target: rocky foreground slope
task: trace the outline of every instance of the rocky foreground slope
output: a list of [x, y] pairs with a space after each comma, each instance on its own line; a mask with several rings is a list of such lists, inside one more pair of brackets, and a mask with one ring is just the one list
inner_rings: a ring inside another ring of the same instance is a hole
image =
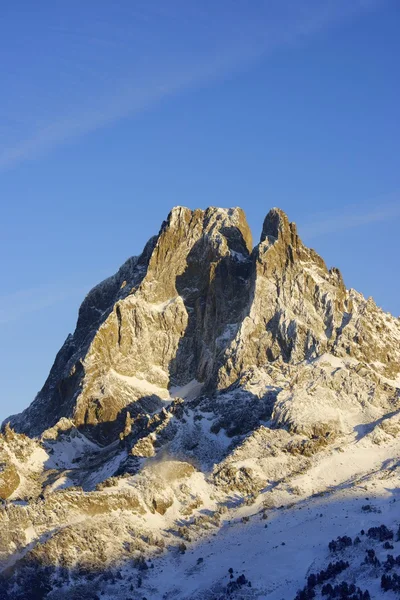
[[[116, 274], [95, 287], [82, 302], [75, 332], [66, 340], [41, 391], [27, 410], [6, 420], [0, 440], [0, 496], [4, 502], [0, 515], [0, 563], [3, 574], [0, 598], [182, 598], [292, 598], [303, 585], [305, 572], [322, 553], [320, 541], [308, 549], [315, 528], [320, 495], [327, 494], [326, 533], [344, 530], [350, 513], [353, 526], [375, 524], [378, 512], [363, 512], [357, 501], [372, 493], [378, 506], [391, 506], [397, 490], [400, 422], [400, 321], [379, 309], [372, 300], [346, 288], [338, 268], [328, 269], [321, 257], [302, 244], [295, 226], [280, 209], [271, 209], [264, 222], [260, 242], [254, 248], [243, 210], [210, 208], [204, 211], [174, 208], [158, 234], [148, 242], [142, 254], [127, 261]], [[280, 534], [293, 521], [297, 541], [290, 551]], [[301, 572], [290, 567], [294, 552], [303, 552]], [[302, 508], [314, 517], [298, 520]], [[179, 582], [169, 575], [172, 569], [180, 573]], [[239, 570], [253, 572], [251, 580]]]

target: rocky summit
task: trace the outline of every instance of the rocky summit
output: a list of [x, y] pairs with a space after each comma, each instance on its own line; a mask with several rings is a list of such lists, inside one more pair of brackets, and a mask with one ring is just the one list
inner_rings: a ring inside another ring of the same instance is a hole
[[329, 546], [326, 537], [358, 532], [378, 525], [383, 512], [389, 526], [397, 528], [400, 517], [393, 506], [399, 484], [400, 418], [400, 321], [354, 290], [347, 289], [338, 268], [328, 269], [322, 257], [302, 243], [295, 224], [278, 208], [271, 209], [264, 220], [260, 242], [254, 246], [244, 212], [240, 208], [195, 210], [176, 206], [140, 255], [127, 260], [118, 272], [92, 289], [81, 304], [75, 332], [67, 337], [40, 392], [26, 411], [6, 419], [0, 439], [0, 524], [0, 599], [119, 598], [124, 600], [262, 598], [273, 600], [321, 597], [380, 598], [381, 590], [370, 573], [376, 564], [350, 562], [354, 595], [330, 596], [325, 586], [343, 583], [343, 568], [335, 567], [308, 586], [303, 580], [313, 564], [324, 566], [332, 549], [344, 565], [347, 545]]

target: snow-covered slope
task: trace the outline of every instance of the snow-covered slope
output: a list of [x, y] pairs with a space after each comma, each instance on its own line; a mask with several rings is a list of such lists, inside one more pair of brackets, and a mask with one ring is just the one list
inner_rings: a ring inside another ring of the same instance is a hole
[[[400, 544], [396, 539], [400, 516], [398, 508], [400, 432], [400, 322], [354, 291], [346, 289], [338, 269], [328, 270], [320, 256], [302, 244], [295, 227], [279, 209], [271, 209], [265, 220], [260, 243], [252, 250], [249, 230], [241, 209], [188, 210], [180, 206], [172, 211], [156, 237], [151, 239], [140, 257], [129, 259], [117, 274], [93, 289], [82, 304], [75, 333], [67, 339], [40, 394], [22, 414], [10, 418], [0, 438], [0, 527], [0, 565], [1, 571], [0, 600], [77, 598], [182, 599], [266, 598], [272, 600], [320, 597], [367, 598], [396, 597], [396, 574], [400, 572]], [[367, 531], [383, 524], [394, 532], [387, 549]], [[332, 552], [327, 544], [340, 536], [352, 537], [352, 544]]]

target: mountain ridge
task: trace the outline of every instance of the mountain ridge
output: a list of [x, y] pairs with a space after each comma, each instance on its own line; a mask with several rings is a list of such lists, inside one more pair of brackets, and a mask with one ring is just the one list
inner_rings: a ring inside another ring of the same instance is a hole
[[[125, 376], [146, 380], [151, 384], [164, 388], [187, 384], [193, 380], [201, 381], [209, 393], [227, 387], [239, 379], [247, 367], [272, 362], [281, 356], [285, 362], [300, 362], [330, 351], [340, 356], [350, 353], [371, 363], [370, 337], [374, 335], [366, 321], [379, 318], [379, 327], [385, 331], [385, 320], [373, 302], [345, 288], [339, 269], [328, 270], [322, 258], [302, 244], [295, 226], [279, 208], [271, 209], [264, 221], [259, 244], [252, 248], [251, 233], [242, 210], [211, 207], [205, 210], [191, 210], [181, 206], [173, 208], [158, 235], [150, 239], [141, 255], [127, 260], [117, 273], [93, 288], [81, 304], [75, 333], [68, 336], [57, 356], [47, 381], [30, 408], [7, 420], [18, 431], [39, 435], [62, 417], [73, 418], [80, 427], [119, 419], [118, 428], [124, 417], [124, 405], [118, 404], [110, 411], [111, 401], [102, 400], [102, 390], [89, 391], [104, 374], [104, 364]], [[390, 343], [385, 345], [381, 337], [380, 348], [373, 347], [377, 360], [382, 363], [383, 373], [395, 378], [400, 370]], [[163, 347], [160, 351], [149, 338], [149, 330]], [[400, 336], [398, 327], [392, 326], [397, 340]], [[92, 397], [84, 401], [87, 388]], [[345, 335], [353, 325], [352, 336]], [[144, 347], [145, 361], [140, 359]], [[101, 402], [101, 412], [95, 408]]]
[[[290, 599], [304, 584], [305, 572], [327, 560], [327, 535], [355, 534], [379, 525], [381, 511], [393, 529], [400, 525], [394, 505], [400, 484], [400, 322], [344, 283], [338, 268], [328, 269], [321, 257], [302, 243], [295, 226], [280, 209], [271, 209], [264, 221], [259, 243], [253, 247], [245, 216], [241, 208], [194, 210], [176, 206], [139, 257], [129, 258], [117, 273], [93, 288], [80, 306], [76, 330], [63, 344], [42, 390], [26, 411], [5, 421], [0, 439], [0, 600], [40, 600], [117, 598], [121, 600], [164, 600]], [[374, 574], [357, 564], [359, 553], [350, 560], [352, 577], [364, 592], [369, 586], [373, 598], [380, 598]], [[305, 539], [281, 539], [286, 528]], [[302, 554], [299, 570], [293, 569], [294, 552]], [[329, 576], [337, 587], [341, 581], [330, 566]], [[311, 590], [321, 598], [322, 586], [315, 585]], [[336, 556], [345, 562], [349, 557], [345, 550]], [[366, 494], [375, 504], [365, 505]], [[170, 577], [178, 568], [179, 580]], [[274, 571], [265, 569], [269, 560]]]

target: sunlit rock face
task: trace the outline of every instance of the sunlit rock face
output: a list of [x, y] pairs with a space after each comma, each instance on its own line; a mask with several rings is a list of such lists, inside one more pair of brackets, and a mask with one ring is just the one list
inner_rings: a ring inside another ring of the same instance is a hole
[[211, 395], [236, 383], [249, 368], [263, 368], [269, 363], [295, 364], [318, 357], [327, 352], [340, 357], [351, 357], [370, 364], [374, 370], [394, 380], [400, 371], [400, 323], [353, 290], [347, 290], [338, 269], [328, 269], [320, 256], [302, 244], [295, 226], [281, 210], [274, 208], [266, 215], [259, 244], [252, 248], [252, 237], [243, 211], [239, 208], [196, 210], [177, 207], [172, 210], [157, 236], [150, 239], [141, 255], [129, 259], [117, 273], [94, 288], [82, 303], [75, 333], [68, 337], [58, 354], [47, 381], [30, 407], [21, 414], [11, 418], [10, 423], [18, 431], [37, 436], [66, 416], [93, 439], [105, 443], [117, 438], [129, 413], [131, 417], [144, 412], [153, 412], [169, 401], [171, 390], [194, 384], [197, 391]]
[[[260, 242], [254, 247], [243, 210], [210, 208], [205, 211], [176, 207], [138, 257], [130, 258], [117, 273], [94, 288], [81, 303], [76, 331], [67, 338], [40, 393], [28, 409], [8, 420], [0, 435], [0, 600], [46, 600], [115, 598], [205, 600], [298, 598], [304, 577], [317, 563], [328, 573], [332, 557], [324, 553], [331, 538], [350, 533], [355, 539], [347, 557], [353, 583], [359, 576], [364, 587], [367, 564], [362, 557], [370, 547], [368, 528], [383, 523], [400, 532], [396, 498], [400, 483], [400, 322], [355, 291], [346, 289], [338, 269], [328, 269], [321, 257], [301, 242], [296, 227], [279, 208], [270, 210], [264, 221]], [[375, 571], [368, 583], [380, 598]]]

